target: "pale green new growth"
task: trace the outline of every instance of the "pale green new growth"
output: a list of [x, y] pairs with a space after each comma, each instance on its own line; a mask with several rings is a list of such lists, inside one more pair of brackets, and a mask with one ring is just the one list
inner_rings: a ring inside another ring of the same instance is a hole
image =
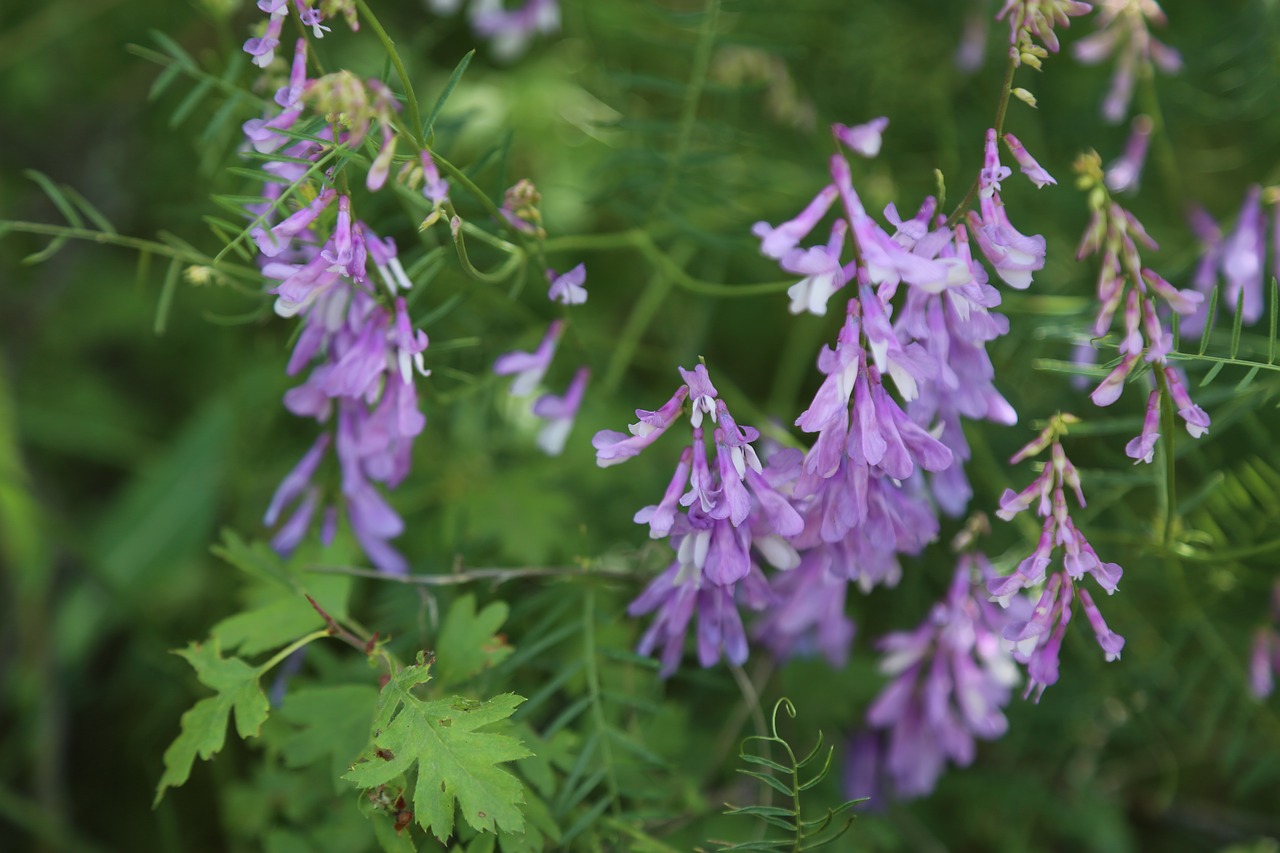
[[417, 765], [417, 778], [411, 798], [416, 821], [443, 842], [453, 833], [455, 800], [469, 826], [480, 831], [522, 832], [524, 820], [518, 805], [524, 801], [524, 787], [514, 776], [496, 765], [531, 755], [515, 737], [479, 730], [509, 718], [524, 697], [506, 693], [485, 702], [454, 697], [423, 701], [413, 694], [413, 688], [430, 681], [429, 666], [420, 652], [418, 662], [396, 673], [381, 691], [374, 727], [372, 751], [343, 777], [366, 789], [386, 784]]

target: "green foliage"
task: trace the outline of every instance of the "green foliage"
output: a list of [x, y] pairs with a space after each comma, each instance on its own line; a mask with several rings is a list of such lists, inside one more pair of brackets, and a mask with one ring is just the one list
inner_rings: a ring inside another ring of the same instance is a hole
[[[790, 743], [778, 732], [778, 713], [781, 708], [794, 720], [796, 707], [785, 697], [777, 700], [770, 718], [770, 735], [749, 735], [739, 749], [739, 759], [762, 770], [750, 770], [739, 768], [737, 772], [755, 779], [791, 800], [790, 808], [765, 804], [730, 808], [725, 814], [755, 817], [770, 827], [784, 831], [788, 837], [734, 843], [718, 842], [724, 851], [797, 851], [818, 849], [834, 842], [846, 833], [854, 821], [854, 816], [841, 817], [861, 800], [849, 800], [827, 809], [825, 815], [806, 819], [801, 804], [801, 794], [819, 785], [830, 771], [834, 747], [828, 747], [824, 754], [821, 731], [814, 747], [802, 758], [798, 758]], [[785, 761], [775, 761], [771, 756], [770, 745], [775, 745], [785, 753]], [[759, 746], [763, 755], [748, 751], [748, 746]]]
[[228, 720], [234, 710], [237, 735], [244, 739], [257, 736], [269, 713], [268, 702], [258, 683], [265, 668], [251, 666], [239, 658], [223, 658], [217, 641], [202, 644], [193, 643], [185, 650], [176, 652], [194, 668], [201, 683], [216, 691], [216, 695], [201, 700], [182, 716], [180, 734], [164, 754], [165, 771], [157, 786], [154, 804], [158, 805], [166, 788], [180, 786], [186, 782], [197, 755], [204, 760], [210, 760], [224, 745]]
[[525, 821], [518, 806], [524, 800], [521, 782], [497, 765], [529, 756], [529, 751], [513, 736], [484, 730], [509, 718], [524, 698], [508, 693], [483, 702], [453, 697], [423, 701], [412, 690], [430, 681], [430, 665], [421, 653], [417, 663], [400, 670], [381, 690], [374, 722], [373, 747], [344, 777], [363, 789], [379, 788], [416, 769], [412, 798], [415, 821], [442, 841], [453, 833], [455, 802], [468, 825], [477, 830], [521, 832]]

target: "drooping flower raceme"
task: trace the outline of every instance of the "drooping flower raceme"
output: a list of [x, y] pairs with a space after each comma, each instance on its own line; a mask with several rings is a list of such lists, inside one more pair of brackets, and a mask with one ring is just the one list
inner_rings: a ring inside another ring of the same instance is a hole
[[[948, 761], [966, 767], [975, 757], [975, 739], [989, 740], [1001, 737], [1009, 726], [1002, 709], [1011, 699], [1012, 687], [1021, 680], [1008, 642], [1001, 637], [1010, 624], [1026, 617], [1032, 605], [1024, 598], [1015, 596], [1007, 610], [989, 603], [984, 588], [996, 575], [988, 560], [981, 553], [961, 556], [945, 599], [935, 604], [924, 622], [913, 631], [889, 633], [876, 644], [883, 656], [879, 669], [892, 679], [868, 709], [865, 720], [870, 728], [884, 732], [879, 772], [892, 796], [909, 799], [931, 793]], [[870, 796], [877, 790], [849, 790], [850, 796]]]
[[[326, 430], [279, 485], [263, 521], [276, 529], [271, 544], [283, 554], [296, 549], [318, 518], [321, 542], [330, 543], [342, 516], [367, 557], [380, 571], [406, 573], [408, 563], [389, 543], [405, 529], [402, 520], [378, 489], [396, 487], [409, 473], [414, 442], [426, 426], [419, 407], [416, 377], [427, 375], [423, 355], [429, 343], [425, 332], [414, 327], [402, 294], [411, 286], [391, 238], [380, 236], [357, 216], [351, 197], [324, 183], [309, 166], [338, 144], [356, 145], [374, 123], [383, 128], [384, 152], [393, 144], [389, 131], [391, 114], [399, 107], [379, 81], [362, 82], [343, 71], [317, 82], [306, 77], [306, 41], [298, 40], [288, 83], [275, 93], [279, 112], [244, 123], [246, 139], [258, 153], [280, 155], [262, 165], [267, 176], [261, 203], [246, 205], [253, 222], [248, 233], [259, 252], [258, 262], [279, 316], [301, 318], [302, 328], [287, 364], [289, 376], [309, 371], [304, 382], [285, 393], [284, 405], [294, 414], [326, 425]], [[278, 36], [277, 23], [289, 14], [289, 3], [262, 0], [258, 6], [270, 16], [265, 35], [245, 48], [259, 60], [276, 48], [265, 41]], [[309, 107], [342, 118], [303, 141], [284, 136]], [[322, 15], [309, 1], [297, 0], [292, 4], [303, 24], [323, 35]], [[332, 451], [338, 472], [334, 487], [320, 485], [332, 478], [316, 476]], [[374, 162], [367, 185], [376, 190], [386, 178], [384, 164]], [[370, 259], [378, 275], [369, 275]]]
[[1168, 20], [1156, 0], [1098, 0], [1099, 12], [1095, 23], [1100, 31], [1075, 43], [1073, 50], [1076, 58], [1084, 64], [1096, 64], [1110, 57], [1115, 57], [1115, 69], [1110, 88], [1102, 104], [1102, 114], [1108, 122], [1118, 123], [1123, 120], [1128, 110], [1136, 81], [1156, 68], [1168, 74], [1174, 74], [1182, 68], [1182, 60], [1178, 51], [1158, 41], [1150, 32], [1150, 24], [1165, 25]]
[[[628, 608], [632, 616], [655, 614], [638, 648], [641, 654], [659, 653], [664, 677], [673, 673], [680, 662], [690, 621], [697, 614], [697, 655], [703, 667], [714, 665], [722, 655], [736, 665], [745, 662], [749, 648], [738, 606], [758, 611], [774, 600], [760, 563], [793, 569], [799, 558], [786, 541], [801, 531], [803, 521], [787, 499], [772, 486], [753, 445], [760, 435], [755, 429], [737, 424], [711, 381], [704, 365], [679, 370], [684, 381], [669, 401], [656, 411], [637, 410], [638, 422], [630, 427], [630, 435], [609, 431], [598, 432], [593, 441], [601, 468], [637, 455], [671, 427], [688, 408], [693, 441], [682, 452], [674, 474], [660, 502], [639, 510], [634, 520], [648, 526], [652, 538], [669, 538], [676, 559]], [[708, 452], [706, 438], [711, 438], [715, 449], [714, 462]]]
[[[1034, 506], [1036, 514], [1045, 520], [1036, 549], [1020, 563], [1012, 575], [988, 580], [987, 587], [993, 601], [1005, 606], [1026, 589], [1042, 588], [1029, 619], [1015, 621], [1004, 630], [1004, 638], [1016, 644], [1015, 659], [1026, 665], [1030, 681], [1023, 696], [1035, 695], [1036, 702], [1058, 679], [1059, 653], [1072, 612], [1073, 599], [1077, 597], [1108, 661], [1118, 659], [1125, 639], [1110, 630], [1082, 582], [1087, 574], [1108, 594], [1114, 594], [1122, 574], [1121, 566], [1103, 561], [1071, 520], [1065, 491], [1070, 487], [1079, 506], [1085, 505], [1079, 474], [1066, 455], [1059, 441], [1075, 418], [1058, 414], [1039, 436], [1013, 456], [1011, 465], [1049, 450], [1051, 457], [1038, 477], [1022, 491], [1005, 490], [997, 515], [1005, 521]], [[1049, 573], [1057, 549], [1062, 548], [1062, 570]]]
[[[1091, 398], [1097, 406], [1109, 406], [1120, 397], [1128, 378], [1142, 358], [1163, 373], [1164, 384], [1193, 438], [1205, 433], [1211, 424], [1207, 414], [1190, 400], [1179, 372], [1168, 363], [1167, 356], [1172, 347], [1172, 336], [1161, 316], [1172, 312], [1186, 317], [1195, 313], [1204, 298], [1198, 291], [1177, 289], [1154, 270], [1142, 264], [1141, 247], [1156, 249], [1156, 245], [1135, 216], [1110, 198], [1097, 154], [1081, 155], [1076, 165], [1081, 187], [1088, 191], [1092, 215], [1077, 254], [1078, 260], [1098, 253], [1101, 258], [1097, 289], [1099, 308], [1092, 334], [1099, 338], [1109, 331], [1118, 312], [1122, 317], [1123, 332], [1118, 348], [1121, 360], [1092, 392]], [[1148, 397], [1148, 413], [1141, 436], [1127, 447], [1128, 455], [1138, 461], [1149, 461], [1156, 437], [1154, 411], [1159, 398]]]

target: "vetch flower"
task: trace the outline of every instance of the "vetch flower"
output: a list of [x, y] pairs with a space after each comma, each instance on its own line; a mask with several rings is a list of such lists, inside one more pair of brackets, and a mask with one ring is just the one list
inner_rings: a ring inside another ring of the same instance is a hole
[[564, 321], [558, 320], [552, 322], [536, 350], [532, 353], [516, 351], [502, 355], [496, 361], [493, 368], [495, 375], [516, 375], [509, 392], [514, 396], [523, 397], [533, 393], [544, 376], [556, 349], [560, 337], [564, 329]]
[[1003, 139], [1011, 154], [1015, 159], [1024, 175], [1039, 188], [1052, 184], [1056, 185], [1056, 181], [1026, 150], [1020, 141], [1010, 133], [1003, 133]]
[[548, 394], [544, 395], [535, 402], [532, 409], [533, 414], [547, 421], [536, 440], [538, 445], [548, 456], [557, 456], [561, 454], [581, 404], [590, 374], [588, 367], [580, 367], [563, 396]]
[[[1041, 536], [1033, 554], [1021, 563], [1012, 575], [986, 580], [991, 599], [1005, 606], [1018, 592], [1044, 583], [1043, 591], [1028, 617], [1009, 623], [1002, 636], [1015, 646], [1014, 658], [1027, 666], [1029, 681], [1024, 697], [1034, 695], [1037, 703], [1045, 689], [1058, 681], [1058, 659], [1064, 635], [1072, 613], [1072, 602], [1077, 594], [1108, 662], [1117, 659], [1125, 640], [1108, 628], [1086, 590], [1076, 587], [1088, 573], [1108, 595], [1115, 592], [1123, 571], [1117, 564], [1102, 561], [1069, 516], [1065, 488], [1071, 487], [1080, 506], [1085, 506], [1079, 476], [1059, 442], [1075, 418], [1057, 414], [1043, 432], [1012, 458], [1012, 464], [1050, 448], [1052, 460], [1045, 465], [1046, 472], [1052, 471], [1051, 502], [1040, 500], [1037, 512], [1044, 520]], [[999, 516], [1007, 520], [1030, 506], [1031, 501], [1008, 499], [1008, 491]], [[1054, 550], [1063, 548], [1063, 570], [1048, 573]], [[1036, 491], [1042, 493], [1046, 484], [1037, 480]]]
[[1141, 462], [1152, 463], [1155, 445], [1160, 436], [1158, 431], [1159, 423], [1159, 407], [1160, 395], [1158, 390], [1153, 390], [1149, 395], [1142, 430], [1140, 435], [1131, 440], [1125, 447], [1126, 455], [1135, 460], [1135, 464]]
[[552, 268], [546, 271], [547, 278], [551, 283], [547, 298], [554, 302], [559, 302], [567, 306], [584, 304], [587, 300], [588, 295], [584, 286], [586, 278], [585, 264], [581, 263], [560, 276]]
[[879, 117], [863, 124], [850, 127], [838, 123], [832, 126], [833, 133], [837, 140], [856, 153], [866, 158], [873, 158], [877, 156], [882, 144], [882, 135], [890, 120], [886, 117]]
[[1123, 154], [1120, 158], [1107, 167], [1105, 174], [1105, 182], [1108, 189], [1114, 192], [1136, 191], [1145, 161], [1151, 135], [1153, 131], [1153, 122], [1145, 115], [1138, 115], [1132, 122], [1130, 135]]
[[797, 217], [774, 227], [765, 222], [757, 222], [752, 229], [752, 233], [761, 239], [761, 252], [770, 258], [779, 259], [792, 250], [808, 235], [827, 212], [838, 196], [837, 187], [830, 185], [823, 188]]

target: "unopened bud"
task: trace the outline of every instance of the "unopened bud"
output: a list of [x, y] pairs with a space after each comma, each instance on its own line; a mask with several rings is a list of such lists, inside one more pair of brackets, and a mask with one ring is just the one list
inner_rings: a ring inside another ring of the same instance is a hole
[[1028, 51], [1024, 50], [1019, 55], [1020, 63], [1027, 65], [1037, 70], [1042, 70], [1042, 65], [1039, 57]]
[[1034, 95], [1029, 91], [1024, 88], [1018, 88], [1011, 89], [1011, 94], [1032, 108], [1036, 108], [1037, 101]]

